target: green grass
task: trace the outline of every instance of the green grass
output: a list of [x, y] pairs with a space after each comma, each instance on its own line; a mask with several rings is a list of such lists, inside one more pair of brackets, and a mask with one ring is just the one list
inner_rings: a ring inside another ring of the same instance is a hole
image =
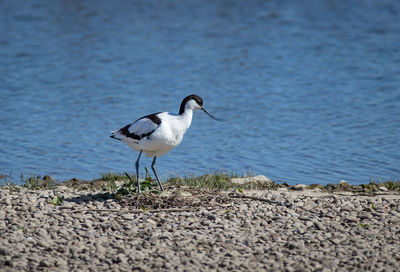
[[[101, 177], [102, 178], [96, 179], [99, 180], [104, 180], [104, 184], [102, 185], [102, 189], [106, 191], [112, 192], [116, 192], [118, 190], [118, 186], [116, 183], [116, 181], [129, 181], [128, 177], [125, 174], [121, 173], [114, 173], [111, 172], [107, 173], [103, 173]], [[97, 180], [93, 180], [92, 182], [95, 181]]]
[[368, 185], [371, 187], [379, 188], [380, 187], [385, 187], [389, 190], [393, 191], [398, 190], [400, 190], [400, 179], [398, 178], [379, 178], [375, 179], [370, 179], [370, 181]]
[[49, 176], [44, 176], [43, 178], [39, 176], [32, 176], [28, 178], [25, 179], [23, 175], [21, 173], [19, 184], [22, 184], [21, 185], [17, 185], [15, 181], [11, 176], [12, 175], [3, 175], [3, 173], [0, 177], [0, 180], [4, 180], [7, 187], [10, 191], [18, 191], [22, 188], [26, 188], [32, 190], [50, 189], [54, 187], [55, 183], [53, 179]]
[[32, 176], [26, 179], [23, 178], [23, 175], [21, 175], [22, 187], [32, 190], [34, 190], [49, 189], [54, 188], [55, 184], [54, 180], [49, 177], [50, 176], [45, 176], [42, 178], [39, 176]]
[[[276, 184], [270, 185], [260, 182], [253, 182], [245, 184], [234, 184], [230, 182], [231, 178], [249, 177], [253, 174], [241, 175], [235, 173], [219, 172], [214, 172], [216, 173], [200, 176], [174, 177], [167, 179], [164, 184], [166, 188], [170, 187], [172, 188], [182, 186], [215, 190], [228, 190], [235, 189], [240, 191], [254, 189], [275, 189], [280, 186]], [[115, 194], [116, 198], [132, 194], [136, 194], [137, 190], [136, 179], [135, 175], [129, 174], [133, 180], [131, 182], [125, 174], [117, 173], [107, 173], [102, 175], [101, 179], [105, 181], [103, 189]], [[147, 168], [145, 168], [146, 172], [145, 177], [141, 182], [141, 188], [143, 192], [161, 193], [160, 192], [158, 185], [151, 177]], [[119, 186], [117, 185], [116, 181], [125, 181], [125, 183]]]
[[63, 203], [63, 199], [59, 196], [54, 196], [54, 197], [50, 203], [57, 206], [57, 205], [61, 205]]
[[[102, 179], [105, 181], [104, 188], [107, 191], [114, 193], [116, 198], [137, 193], [137, 189], [136, 176], [132, 174], [128, 174], [132, 179], [131, 181], [126, 174], [116, 173], [107, 173], [102, 175]], [[141, 190], [144, 192], [149, 192], [158, 193], [158, 184], [152, 180], [152, 179], [146, 166], [145, 168], [146, 174], [144, 179], [140, 182], [141, 186]], [[118, 186], [115, 181], [126, 181], [122, 185]]]
[[[244, 175], [240, 175], [236, 173], [229, 173], [221, 171], [201, 176], [171, 177], [164, 183], [166, 188], [173, 188], [181, 186], [216, 190], [236, 190], [241, 191], [245, 190], [270, 189], [276, 189], [280, 187], [289, 187], [284, 183], [276, 183], [270, 184], [259, 182], [254, 182], [243, 184], [235, 184], [230, 182], [230, 179], [255, 176], [251, 173]], [[136, 194], [136, 175], [130, 174], [132, 180], [130, 180], [125, 173], [103, 173], [100, 178], [89, 181], [79, 180], [74, 178], [64, 184], [67, 186], [71, 186], [78, 190], [91, 189], [101, 189], [117, 196], [122, 196], [132, 194]], [[31, 190], [52, 189], [56, 184], [52, 178], [48, 176], [31, 176], [25, 179], [22, 174], [18, 183], [14, 180], [11, 175], [0, 174], [0, 179], [10, 191], [20, 191], [23, 187]], [[373, 192], [379, 189], [379, 187], [384, 187], [391, 191], [400, 191], [400, 178], [377, 178], [369, 180], [369, 183], [365, 184], [351, 186], [345, 190], [354, 191], [360, 191]], [[143, 192], [148, 192], [159, 193], [158, 184], [151, 177], [147, 168], [146, 169], [145, 177], [141, 181], [141, 187]], [[311, 184], [310, 189], [317, 187], [323, 189], [327, 187], [317, 184]], [[344, 189], [338, 185], [334, 188]]]
[[373, 210], [375, 210], [375, 204], [373, 201], [370, 205], [370, 208]]
[[0, 174], [0, 181], [3, 180], [5, 184], [10, 191], [20, 191], [20, 187], [15, 183], [11, 176], [12, 175], [8, 175]]
[[129, 180], [127, 176], [123, 173], [114, 173], [111, 172], [107, 173], [103, 173], [101, 177], [101, 179], [106, 180], [104, 181], [112, 182], [125, 180]]
[[274, 189], [274, 185], [270, 185], [263, 183], [255, 183], [253, 182], [241, 185], [231, 183], [230, 178], [248, 177], [253, 175], [247, 175], [241, 176], [236, 173], [216, 172], [214, 173], [201, 176], [190, 176], [182, 178], [183, 177], [176, 177], [170, 178], [165, 182], [169, 185], [174, 186], [184, 186], [200, 188], [205, 188], [215, 190], [225, 190], [236, 189], [240, 190], [259, 189]]

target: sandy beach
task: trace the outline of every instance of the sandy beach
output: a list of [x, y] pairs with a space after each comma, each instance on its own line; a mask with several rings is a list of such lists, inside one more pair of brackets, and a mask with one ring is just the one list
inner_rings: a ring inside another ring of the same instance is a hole
[[[349, 192], [324, 192], [319, 189], [293, 190], [282, 188], [275, 190], [216, 191], [193, 189], [183, 187], [170, 189], [160, 195], [147, 194], [116, 199], [110, 194], [93, 190], [78, 190], [64, 186], [57, 186], [50, 190], [29, 190], [19, 187], [12, 189], [2, 186], [0, 190], [0, 270], [5, 271], [162, 271], [383, 271], [396, 271], [400, 265], [400, 195], [396, 192], [387, 191], [364, 194]], [[63, 201], [59, 206], [52, 203], [55, 196], [61, 196]]]

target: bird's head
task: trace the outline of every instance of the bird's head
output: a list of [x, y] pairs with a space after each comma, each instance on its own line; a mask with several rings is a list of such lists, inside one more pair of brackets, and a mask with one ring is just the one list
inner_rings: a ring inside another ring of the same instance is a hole
[[213, 119], [218, 121], [222, 121], [224, 120], [216, 117], [215, 117], [206, 111], [204, 107], [203, 106], [203, 99], [197, 95], [193, 94], [184, 98], [181, 104], [179, 114], [183, 114], [187, 109], [196, 110], [201, 110], [203, 111], [209, 116]]

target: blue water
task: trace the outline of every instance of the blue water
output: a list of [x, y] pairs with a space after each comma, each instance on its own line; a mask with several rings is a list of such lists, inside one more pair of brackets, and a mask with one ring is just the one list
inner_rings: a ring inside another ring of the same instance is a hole
[[[30, 1], [4, 0], [0, 5], [0, 173], [16, 176], [49, 174], [58, 180], [66, 180], [74, 177], [89, 179], [99, 177], [102, 172], [132, 171], [137, 154], [122, 143], [109, 138], [109, 131], [117, 129], [144, 115], [159, 111], [177, 112], [182, 98], [194, 92], [204, 98], [206, 110], [229, 121], [218, 123], [198, 111], [181, 145], [156, 161], [161, 176], [201, 174], [219, 170], [247, 173], [263, 174], [274, 180], [291, 183], [330, 183], [345, 179], [354, 184], [368, 182], [371, 177], [400, 177], [400, 1], [372, 1], [142, 1]], [[141, 166], [150, 165], [150, 159], [142, 159]]]

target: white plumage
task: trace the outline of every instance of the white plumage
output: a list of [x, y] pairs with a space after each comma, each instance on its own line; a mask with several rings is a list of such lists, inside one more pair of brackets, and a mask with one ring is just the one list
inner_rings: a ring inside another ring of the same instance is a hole
[[[112, 132], [114, 138], [121, 140], [137, 152], [143, 151], [148, 157], [158, 157], [163, 155], [178, 145], [182, 140], [184, 134], [189, 127], [193, 116], [193, 111], [186, 111], [185, 115], [173, 115], [167, 112], [159, 113], [152, 117], [157, 117], [162, 121], [159, 125], [147, 117], [142, 118], [137, 120], [129, 126], [128, 131], [130, 134], [126, 135], [125, 130], [119, 130]], [[135, 139], [131, 136], [134, 135], [140, 136]]]
[[136, 162], [136, 174], [138, 186], [138, 193], [140, 193], [139, 172], [139, 161], [143, 151], [147, 157], [154, 157], [152, 165], [152, 169], [155, 175], [161, 190], [163, 189], [154, 166], [156, 158], [163, 155], [178, 145], [182, 140], [184, 134], [191, 124], [194, 110], [202, 110], [212, 118], [216, 120], [221, 120], [211, 115], [202, 107], [203, 101], [198, 95], [190, 95], [183, 99], [180, 109], [179, 114], [172, 114], [168, 112], [161, 112], [148, 115], [138, 119], [134, 122], [118, 130], [111, 132], [111, 137], [124, 142], [133, 149], [140, 153]]

